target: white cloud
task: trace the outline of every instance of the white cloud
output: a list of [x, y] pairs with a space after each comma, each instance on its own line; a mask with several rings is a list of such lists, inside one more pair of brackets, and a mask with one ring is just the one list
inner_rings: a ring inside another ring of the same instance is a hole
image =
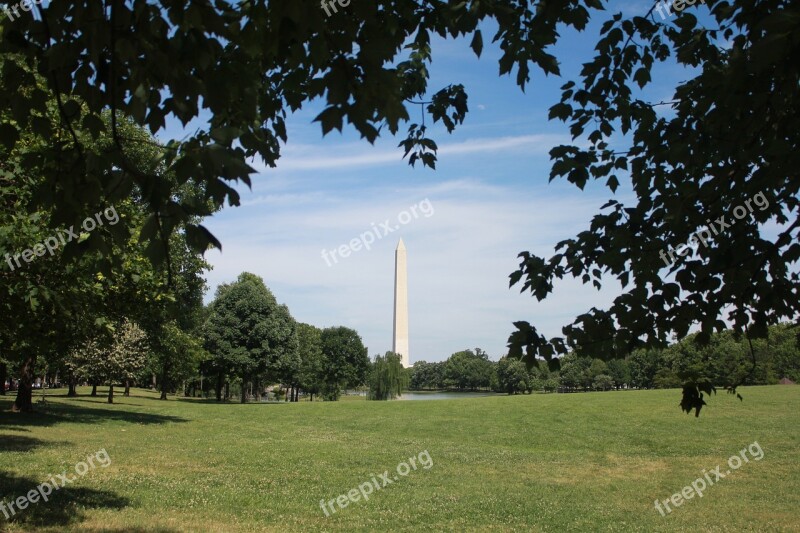
[[[277, 163], [277, 171], [302, 171], [319, 170], [326, 171], [367, 167], [372, 166], [405, 164], [403, 160], [403, 150], [395, 146], [385, 146], [395, 142], [396, 138], [390, 138], [384, 142], [373, 146], [364, 141], [358, 142], [318, 144], [313, 145], [296, 143], [290, 143], [282, 149], [282, 155]], [[545, 154], [553, 145], [568, 141], [568, 137], [544, 134], [532, 135], [509, 136], [496, 138], [478, 138], [460, 142], [440, 143], [438, 152], [441, 160], [449, 156], [490, 152], [505, 152], [512, 151], [530, 154]], [[261, 172], [274, 173], [276, 169], [269, 169], [255, 161], [252, 165]]]
[[[508, 275], [518, 266], [517, 254], [525, 249], [544, 256], [552, 253], [553, 244], [582, 230], [604, 199], [559, 184], [532, 189], [496, 185], [475, 177], [399, 187], [377, 188], [358, 196], [344, 190], [337, 194], [278, 194], [257, 196], [235, 211], [228, 210], [209, 221], [209, 227], [223, 243], [224, 253], [213, 252], [208, 256], [214, 267], [208, 278], [212, 286], [232, 280], [244, 270], [261, 275], [280, 301], [287, 303], [296, 319], [320, 326], [345, 325], [359, 330], [372, 355], [391, 349], [394, 248], [401, 235], [408, 247], [411, 359], [441, 360], [461, 348], [481, 346], [495, 358], [502, 355], [514, 320], [529, 320], [549, 335], [559, 335], [561, 327], [592, 305], [605, 305], [611, 296], [571, 280], [561, 283], [553, 299], [539, 304], [529, 295], [508, 288]], [[328, 267], [320, 252], [337, 248], [387, 220], [401, 228], [377, 239], [370, 250], [362, 249]], [[431, 217], [418, 216], [402, 226], [396, 223], [399, 213], [427, 198], [435, 210]]]

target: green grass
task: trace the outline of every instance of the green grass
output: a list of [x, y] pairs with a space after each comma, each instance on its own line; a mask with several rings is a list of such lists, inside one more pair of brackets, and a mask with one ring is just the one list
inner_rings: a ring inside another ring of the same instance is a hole
[[[96, 468], [44, 501], [31, 505], [8, 524], [0, 513], [0, 529], [7, 531], [366, 531], [598, 531], [800, 531], [800, 386], [743, 387], [743, 403], [724, 393], [711, 398], [700, 419], [678, 411], [679, 391], [642, 391], [421, 401], [219, 405], [212, 401], [159, 399], [141, 389], [109, 406], [102, 398], [50, 396], [46, 412], [30, 415], [0, 412], [0, 499], [10, 501], [104, 447], [113, 461], [108, 468]], [[654, 509], [654, 499], [666, 499], [707, 471], [714, 468], [756, 440], [764, 451], [763, 460], [749, 462], [664, 518]], [[434, 461], [430, 470], [421, 469], [326, 518], [318, 501], [332, 499], [426, 449]], [[9, 409], [13, 397], [0, 398], [0, 409]]]

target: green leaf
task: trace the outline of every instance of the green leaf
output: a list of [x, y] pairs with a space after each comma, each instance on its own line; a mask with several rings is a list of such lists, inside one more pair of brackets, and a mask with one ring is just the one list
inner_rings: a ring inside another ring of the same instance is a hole
[[480, 57], [483, 49], [483, 43], [482, 34], [480, 30], [476, 30], [473, 35], [472, 42], [471, 40], [470, 46], [476, 55], [476, 56]]

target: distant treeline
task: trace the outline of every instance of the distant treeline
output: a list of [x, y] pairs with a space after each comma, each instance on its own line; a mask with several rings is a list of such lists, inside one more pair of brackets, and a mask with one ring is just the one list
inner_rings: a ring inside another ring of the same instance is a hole
[[748, 385], [775, 384], [784, 377], [796, 383], [800, 378], [800, 351], [797, 325], [781, 324], [770, 328], [768, 338], [749, 340], [730, 331], [726, 331], [713, 335], [708, 345], [698, 345], [696, 335], [691, 335], [665, 349], [643, 349], [634, 351], [623, 359], [613, 359], [606, 361], [599, 357], [584, 357], [571, 353], [561, 358], [559, 370], [550, 370], [543, 360], [529, 369], [522, 361], [505, 357], [498, 362], [489, 361], [487, 354], [480, 349], [457, 352], [443, 362], [429, 363], [419, 360], [410, 371], [410, 390], [448, 389], [453, 390], [475, 390], [488, 389], [510, 393], [540, 391], [549, 392], [566, 392], [631, 388], [643, 389], [680, 387], [686, 381], [708, 381], [719, 387], [735, 384]]

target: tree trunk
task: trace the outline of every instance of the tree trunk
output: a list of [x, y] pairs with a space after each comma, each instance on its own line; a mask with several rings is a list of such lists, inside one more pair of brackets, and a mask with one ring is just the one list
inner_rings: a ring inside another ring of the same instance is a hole
[[224, 400], [227, 401], [230, 397], [230, 385], [229, 381], [226, 380], [225, 385], [225, 389]]
[[245, 377], [243, 374], [242, 379], [241, 388], [241, 392], [240, 403], [242, 404], [246, 403], [246, 384]]
[[90, 396], [95, 397], [97, 397], [97, 386], [96, 382], [93, 382], [92, 385], [92, 390]]
[[109, 386], [108, 397], [107, 401], [109, 404], [113, 404], [113, 384], [110, 384]]
[[124, 396], [128, 397], [129, 395], [130, 397], [130, 380], [126, 378], [125, 383]]
[[7, 364], [0, 362], [0, 395], [6, 396], [6, 385], [5, 385], [7, 377]]
[[168, 373], [169, 368], [169, 364], [167, 360], [165, 360], [162, 366], [161, 392], [160, 399], [163, 400], [167, 400]]
[[223, 372], [222, 374], [221, 370], [218, 374], [215, 389], [216, 395], [216, 399], [219, 403], [222, 399], [223, 377]]
[[13, 407], [13, 411], [29, 412], [33, 410], [32, 397], [32, 385], [34, 377], [34, 367], [36, 355], [28, 355], [25, 360], [20, 371], [19, 385], [16, 398]]
[[77, 397], [76, 386], [76, 380], [72, 371], [68, 372], [68, 392], [67, 397]]

